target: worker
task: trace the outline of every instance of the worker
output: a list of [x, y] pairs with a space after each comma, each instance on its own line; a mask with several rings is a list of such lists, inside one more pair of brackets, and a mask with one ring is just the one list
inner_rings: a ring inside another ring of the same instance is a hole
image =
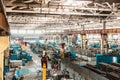
[[19, 69], [14, 72], [18, 75], [17, 76], [19, 80], [21, 76], [21, 67], [19, 67]]
[[24, 76], [22, 75], [21, 74], [20, 80], [24, 80]]
[[54, 71], [58, 71], [58, 67], [59, 69], [58, 65], [59, 64], [54, 64]]
[[16, 76], [16, 74], [14, 74], [12, 78], [12, 80], [18, 80]]
[[41, 66], [43, 67], [44, 62], [46, 65], [46, 69], [47, 67], [47, 59], [44, 55], [41, 59]]
[[43, 57], [45, 54], [45, 50], [43, 50], [42, 54], [43, 52]]
[[44, 58], [45, 56], [48, 62], [49, 58], [49, 57], [47, 52], [45, 52]]

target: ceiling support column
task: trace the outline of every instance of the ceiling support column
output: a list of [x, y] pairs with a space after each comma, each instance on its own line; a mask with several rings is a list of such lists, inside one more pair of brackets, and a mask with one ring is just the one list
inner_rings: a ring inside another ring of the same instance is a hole
[[87, 44], [87, 39], [86, 34], [81, 34], [82, 43], [81, 48], [82, 49], [84, 49], [84, 51], [87, 47], [86, 48]]
[[105, 52], [106, 54], [108, 51], [108, 36], [106, 30], [105, 32], [106, 26], [106, 22], [104, 20], [103, 25], [103, 30], [101, 34], [101, 53]]
[[72, 40], [73, 36], [74, 35], [70, 34], [68, 36], [67, 34], [68, 40], [68, 45], [71, 45], [72, 47]]

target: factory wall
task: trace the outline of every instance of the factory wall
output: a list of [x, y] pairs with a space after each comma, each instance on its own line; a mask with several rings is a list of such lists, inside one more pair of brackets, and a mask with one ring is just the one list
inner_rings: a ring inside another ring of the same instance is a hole
[[[0, 80], [3, 80], [3, 75], [4, 67], [4, 55], [7, 55], [5, 53], [9, 48], [9, 36], [1, 36], [0, 39]], [[5, 64], [6, 65], [7, 65], [7, 61]]]

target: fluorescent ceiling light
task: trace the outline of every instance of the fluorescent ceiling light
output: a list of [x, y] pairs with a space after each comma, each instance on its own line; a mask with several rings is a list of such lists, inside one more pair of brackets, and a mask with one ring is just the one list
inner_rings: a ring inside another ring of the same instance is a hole
[[118, 20], [120, 20], [120, 17], [117, 17]]
[[18, 33], [18, 30], [10, 30], [11, 34], [14, 34]]
[[41, 34], [42, 33], [41, 30], [35, 30], [35, 34]]
[[34, 34], [34, 30], [27, 30], [27, 34]]
[[19, 30], [19, 33], [22, 34], [26, 34], [26, 30]]

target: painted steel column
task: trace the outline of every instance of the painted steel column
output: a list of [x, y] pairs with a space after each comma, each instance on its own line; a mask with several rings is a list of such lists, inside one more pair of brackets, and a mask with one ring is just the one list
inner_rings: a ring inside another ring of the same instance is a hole
[[62, 37], [60, 33], [59, 35], [59, 43], [63, 42], [62, 41]]
[[87, 41], [87, 37], [84, 31], [85, 31], [85, 29], [84, 25], [81, 25], [81, 27], [83, 30], [81, 31], [83, 31], [81, 35], [82, 43], [81, 49], [86, 49]]
[[5, 52], [9, 49], [9, 36], [1, 36], [0, 39], [0, 80], [3, 80], [3, 76], [4, 68], [4, 64], [6, 65], [8, 65], [8, 61], [7, 61], [4, 63], [4, 57], [5, 53], [6, 55], [10, 55]]
[[42, 72], [42, 80], [46, 80], [46, 64], [44, 62]]
[[56, 38], [55, 34], [54, 36], [53, 34], [53, 42], [55, 42]]
[[68, 35], [68, 45], [72, 45], [72, 38], [73, 36], [72, 35]]
[[108, 35], [106, 34], [101, 34], [101, 39], [102, 37], [101, 42], [101, 52], [105, 51], [107, 54], [108, 50]]
[[[103, 51], [103, 41], [101, 36], [100, 45], [100, 50], [102, 54]], [[101, 35], [102, 37], [102, 34]]]
[[4, 67], [4, 53], [2, 51], [0, 54], [0, 80], [3, 80], [3, 75], [4, 69], [3, 65]]
[[56, 43], [57, 45], [60, 41], [60, 39], [59, 35], [56, 35]]
[[101, 52], [103, 52], [103, 50], [106, 54], [108, 51], [108, 36], [106, 31], [105, 33], [106, 25], [106, 21], [104, 21], [103, 24], [103, 32], [101, 34], [101, 39], [102, 37], [101, 44]]
[[81, 34], [82, 42], [82, 46], [81, 47], [82, 49], [86, 49], [87, 41], [86, 34]]
[[60, 42], [59, 39], [59, 35], [55, 34], [54, 37], [54, 41], [55, 43], [59, 43]]

